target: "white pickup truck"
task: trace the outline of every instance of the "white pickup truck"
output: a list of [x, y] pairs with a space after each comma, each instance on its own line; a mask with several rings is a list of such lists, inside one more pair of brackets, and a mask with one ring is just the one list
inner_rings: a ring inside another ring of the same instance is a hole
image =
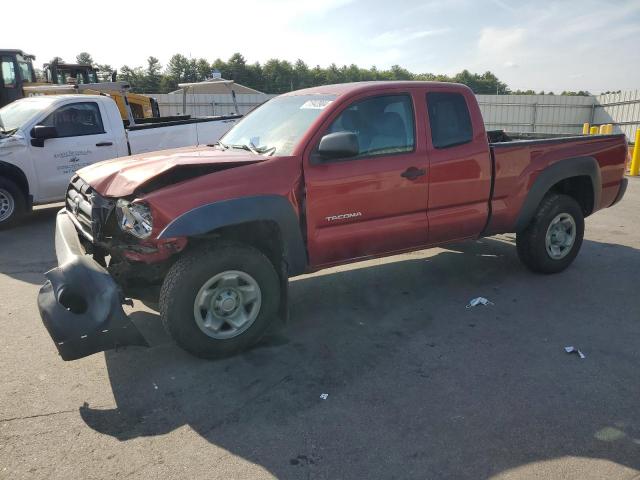
[[88, 165], [107, 159], [172, 148], [215, 143], [241, 116], [169, 119], [156, 119], [152, 122], [125, 126], [115, 102], [109, 96], [95, 95], [47, 95], [20, 99], [0, 109], [0, 229], [8, 227], [35, 205], [63, 200], [67, 185], [75, 171]]

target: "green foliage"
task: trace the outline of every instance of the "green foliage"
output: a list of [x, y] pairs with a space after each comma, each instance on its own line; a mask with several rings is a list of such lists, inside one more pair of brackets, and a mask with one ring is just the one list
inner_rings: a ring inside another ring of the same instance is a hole
[[110, 65], [106, 64], [96, 64], [95, 66], [97, 70], [97, 74], [99, 82], [107, 82], [111, 81], [111, 77], [114, 70]]
[[583, 91], [581, 90], [576, 92], [574, 91], [564, 91], [560, 94], [563, 96], [588, 96], [592, 95], [587, 91]]
[[[415, 80], [465, 83], [475, 94], [508, 94], [531, 95], [536, 93], [532, 90], [517, 90], [513, 92], [490, 71], [479, 74], [465, 70], [452, 76], [429, 73], [413, 73], [398, 65], [393, 65], [390, 69], [380, 70], [375, 67], [363, 68], [354, 64], [338, 66], [334, 63], [325, 68], [318, 65], [310, 67], [301, 59], [292, 62], [273, 58], [263, 64], [257, 63], [249, 64], [241, 53], [235, 53], [226, 61], [219, 58], [210, 63], [204, 58], [190, 59], [181, 54], [173, 54], [163, 71], [158, 59], [152, 56], [147, 58], [147, 68], [122, 66], [118, 79], [127, 81], [132, 86], [132, 91], [142, 93], [165, 93], [179, 89], [178, 84], [203, 81], [211, 77], [214, 70], [218, 70], [223, 78], [266, 93], [279, 93], [326, 84], [363, 81], [394, 80]], [[80, 58], [93, 62], [90, 53], [83, 52], [76, 57], [80, 63]], [[589, 91], [570, 92], [564, 91], [561, 95], [589, 95]], [[110, 67], [106, 65], [98, 65], [102, 73], [102, 67]], [[554, 95], [549, 91], [546, 95]]]
[[93, 65], [94, 62], [92, 56], [87, 52], [82, 52], [76, 56], [76, 62], [79, 64], [86, 64]]

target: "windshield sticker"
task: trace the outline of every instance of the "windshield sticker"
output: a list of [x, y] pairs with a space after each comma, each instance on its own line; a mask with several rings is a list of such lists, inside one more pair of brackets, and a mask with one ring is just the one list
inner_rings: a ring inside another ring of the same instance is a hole
[[300, 108], [301, 109], [319, 109], [319, 110], [323, 109], [331, 103], [334, 101], [332, 100], [320, 99], [317, 99], [313, 100], [309, 100], [304, 103]]

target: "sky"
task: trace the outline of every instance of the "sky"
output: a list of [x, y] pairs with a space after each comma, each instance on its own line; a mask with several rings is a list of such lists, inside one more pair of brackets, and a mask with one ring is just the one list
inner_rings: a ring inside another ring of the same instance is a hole
[[610, 90], [634, 90], [640, 87], [640, 0], [556, 0], [369, 0], [243, 0], [173, 2], [163, 7], [164, 2], [136, 0], [109, 9], [98, 3], [67, 8], [54, 1], [33, 0], [29, 4], [30, 14], [2, 24], [0, 31], [0, 47], [21, 49], [35, 55], [37, 67], [56, 56], [71, 62], [80, 51], [89, 51], [96, 62], [109, 64], [114, 67], [145, 65], [147, 56], [159, 57], [163, 66], [174, 53], [214, 60], [219, 57], [226, 60], [235, 52], [241, 52], [250, 63], [276, 58], [294, 61], [299, 57], [310, 65], [351, 64], [382, 69], [397, 64], [416, 73], [456, 73], [464, 69], [480, 73], [490, 70], [512, 89], [529, 89], [559, 92], [566, 90], [587, 90], [594, 93]]

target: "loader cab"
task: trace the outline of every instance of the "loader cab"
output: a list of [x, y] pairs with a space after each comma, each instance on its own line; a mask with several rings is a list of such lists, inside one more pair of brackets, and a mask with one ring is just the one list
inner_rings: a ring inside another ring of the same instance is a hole
[[36, 82], [36, 77], [33, 65], [33, 60], [35, 60], [35, 56], [27, 54], [20, 50], [16, 50], [0, 49], [0, 107], [1, 107], [23, 97], [23, 86]]
[[89, 64], [70, 64], [56, 60], [44, 65], [44, 74], [47, 82], [56, 85], [78, 85], [99, 83], [96, 68]]

